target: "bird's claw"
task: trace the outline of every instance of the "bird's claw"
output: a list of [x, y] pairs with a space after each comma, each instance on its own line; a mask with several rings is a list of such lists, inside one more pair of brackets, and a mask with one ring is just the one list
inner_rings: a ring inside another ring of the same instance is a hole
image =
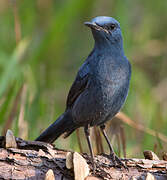
[[111, 154], [110, 157], [115, 167], [117, 166], [125, 168], [127, 171], [128, 169], [128, 167], [121, 161], [119, 157], [118, 158], [115, 154]]

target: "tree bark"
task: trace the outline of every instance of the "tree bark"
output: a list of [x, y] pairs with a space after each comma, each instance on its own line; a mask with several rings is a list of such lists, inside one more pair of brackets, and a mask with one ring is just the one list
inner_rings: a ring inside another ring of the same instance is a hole
[[[31, 141], [25, 141], [17, 137], [16, 140], [17, 148], [6, 148], [6, 138], [2, 136], [0, 138], [0, 179], [45, 179], [50, 180], [54, 179], [59, 180], [69, 180], [74, 179], [81, 180], [83, 177], [80, 176], [81, 172], [84, 168], [80, 167], [80, 171], [76, 172], [75, 168], [69, 169], [66, 168], [66, 158], [68, 151], [57, 149], [53, 145], [41, 142]], [[82, 155], [89, 167], [90, 171], [88, 172], [89, 174], [86, 178], [87, 180], [100, 179], [113, 179], [117, 180], [124, 179], [124, 180], [131, 179], [145, 179], [149, 180], [154, 179], [163, 180], [167, 179], [167, 161], [161, 160], [132, 159], [122, 159], [127, 165], [129, 170], [123, 169], [125, 168], [114, 167], [110, 160], [109, 156], [104, 154], [95, 156], [96, 171], [94, 176], [92, 173], [92, 167], [90, 161], [90, 156], [86, 154], [82, 154]], [[76, 173], [80, 174], [77, 177]], [[80, 164], [76, 166], [81, 166]]]

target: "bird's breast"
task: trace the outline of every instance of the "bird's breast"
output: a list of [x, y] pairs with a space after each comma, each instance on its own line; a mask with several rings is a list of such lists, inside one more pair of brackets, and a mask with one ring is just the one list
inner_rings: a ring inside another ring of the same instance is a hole
[[94, 80], [101, 86], [105, 88], [105, 87], [109, 87], [118, 88], [128, 80], [129, 73], [129, 69], [128, 62], [124, 62], [123, 60], [113, 61], [108, 61], [102, 60], [97, 63], [96, 71], [95, 69], [94, 74]]
[[96, 89], [94, 90], [98, 95], [98, 97], [99, 101], [110, 104], [112, 104], [118, 93], [118, 96], [122, 97], [124, 100], [127, 95], [129, 87], [130, 73], [128, 62], [122, 60], [114, 61], [106, 61], [102, 60], [104, 61], [99, 61], [97, 64], [95, 72], [94, 70], [93, 81], [93, 87]]

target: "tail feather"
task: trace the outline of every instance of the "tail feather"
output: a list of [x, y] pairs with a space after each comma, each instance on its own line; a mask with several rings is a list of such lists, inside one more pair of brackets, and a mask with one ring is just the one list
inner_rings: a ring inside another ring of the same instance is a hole
[[52, 143], [62, 134], [66, 132], [68, 133], [70, 130], [70, 132], [75, 130], [77, 128], [74, 122], [73, 121], [71, 114], [71, 112], [69, 111], [67, 111], [61, 115], [58, 119], [45, 130], [35, 141], [40, 141], [45, 142]]

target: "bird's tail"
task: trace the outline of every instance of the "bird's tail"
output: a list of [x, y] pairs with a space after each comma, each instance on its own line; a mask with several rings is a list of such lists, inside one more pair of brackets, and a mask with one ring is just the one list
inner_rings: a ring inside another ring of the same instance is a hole
[[72, 114], [71, 116], [71, 111], [67, 111], [65, 112], [52, 124], [34, 141], [40, 141], [45, 142], [52, 143], [62, 134], [66, 132], [69, 133], [69, 132], [73, 132], [77, 127], [73, 121]]

